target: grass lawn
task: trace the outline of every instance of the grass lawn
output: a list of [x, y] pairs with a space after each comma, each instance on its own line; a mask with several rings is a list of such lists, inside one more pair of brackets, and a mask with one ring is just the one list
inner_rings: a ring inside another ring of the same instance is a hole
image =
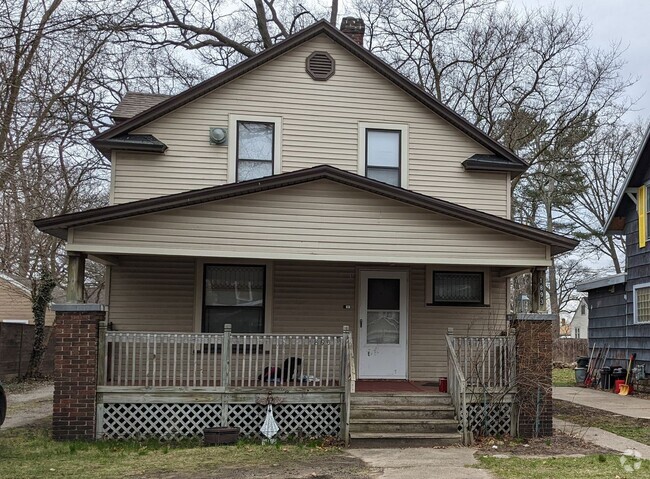
[[491, 457], [480, 457], [480, 464], [482, 468], [488, 469], [500, 479], [539, 479], [560, 478], [583, 479], [611, 479], [616, 478], [623, 479], [627, 478], [632, 479], [650, 478], [650, 461], [641, 461], [639, 469], [635, 469], [633, 460], [627, 459], [625, 464], [632, 468], [631, 472], [626, 471], [621, 463], [621, 455], [594, 455], [577, 458], [568, 458], [564, 457], [554, 458], [516, 458], [502, 459]]
[[554, 408], [554, 416], [583, 426], [600, 428], [613, 433], [645, 444], [650, 446], [650, 420], [646, 419], [641, 419], [607, 413], [596, 409], [576, 405], [569, 402], [558, 400], [554, 400], [553, 404]]
[[259, 445], [242, 443], [234, 446], [210, 447], [201, 447], [198, 440], [182, 442], [170, 445], [154, 441], [145, 442], [125, 441], [71, 442], [56, 442], [52, 440], [46, 425], [49, 419], [34, 427], [0, 430], [0, 478], [63, 478], [92, 476], [92, 479], [137, 477], [141, 478], [166, 477], [199, 479], [204, 477], [217, 478], [242, 478], [251, 477], [253, 471], [263, 473], [263, 477], [310, 477], [315, 472], [326, 471], [334, 477], [355, 478], [365, 477], [362, 463], [341, 453], [338, 448], [327, 448], [316, 445]]
[[575, 375], [574, 369], [570, 368], [557, 368], [552, 370], [552, 382], [553, 386], [558, 387], [576, 386]]

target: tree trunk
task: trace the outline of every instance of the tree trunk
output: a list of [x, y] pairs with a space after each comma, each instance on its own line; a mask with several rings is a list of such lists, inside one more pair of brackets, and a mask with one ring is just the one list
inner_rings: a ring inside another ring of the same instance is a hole
[[48, 306], [52, 299], [52, 293], [55, 287], [55, 283], [50, 273], [46, 271], [42, 275], [33, 289], [32, 305], [32, 309], [34, 317], [34, 340], [28, 370], [24, 378], [37, 378], [41, 377], [40, 368], [46, 344], [45, 339], [45, 316]]

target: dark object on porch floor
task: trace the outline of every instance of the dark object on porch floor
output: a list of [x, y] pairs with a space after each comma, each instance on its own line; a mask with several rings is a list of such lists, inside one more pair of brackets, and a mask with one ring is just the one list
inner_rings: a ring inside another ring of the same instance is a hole
[[213, 428], [206, 428], [204, 431], [204, 445], [215, 445], [232, 444], [236, 443], [239, 437], [240, 428], [232, 427], [217, 427]]
[[436, 388], [439, 387], [439, 383], [437, 382], [426, 382], [420, 385], [423, 387], [432, 387]]
[[282, 375], [285, 381], [292, 381], [296, 379], [294, 377], [296, 372], [301, 368], [302, 362], [302, 358], [291, 357], [284, 360]]

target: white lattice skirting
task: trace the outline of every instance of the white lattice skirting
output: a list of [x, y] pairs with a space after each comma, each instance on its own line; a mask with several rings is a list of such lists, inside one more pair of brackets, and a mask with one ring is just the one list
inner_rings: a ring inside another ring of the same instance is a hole
[[467, 406], [469, 431], [479, 433], [484, 436], [493, 436], [511, 434], [512, 422], [511, 418], [512, 410], [512, 403], [472, 403]]
[[[154, 437], [167, 440], [202, 436], [204, 428], [221, 426], [222, 404], [176, 403], [172, 404], [114, 403], [104, 403], [98, 408], [101, 415], [98, 422], [98, 437], [106, 439], [121, 439]], [[274, 406], [274, 417], [280, 428], [278, 437], [284, 439], [291, 437], [309, 437], [336, 436], [340, 435], [341, 411], [340, 404], [322, 403], [324, 404], [281, 404]], [[259, 404], [229, 404], [227, 414], [227, 426], [239, 427], [241, 436], [251, 438], [261, 438], [259, 430], [265, 418], [266, 407]]]

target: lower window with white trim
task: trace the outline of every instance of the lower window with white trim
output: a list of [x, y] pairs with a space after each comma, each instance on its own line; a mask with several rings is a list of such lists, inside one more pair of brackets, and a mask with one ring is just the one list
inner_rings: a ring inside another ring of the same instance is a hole
[[650, 284], [642, 284], [633, 287], [634, 312], [634, 323], [650, 323]]
[[426, 270], [426, 305], [431, 306], [484, 306], [489, 305], [489, 271], [481, 268], [452, 269], [441, 266], [440, 269], [429, 265]]
[[204, 269], [204, 282], [202, 331], [210, 333], [223, 333], [225, 324], [231, 324], [233, 333], [264, 333], [265, 305], [265, 284], [266, 268], [262, 265], [212, 264], [205, 264]]

